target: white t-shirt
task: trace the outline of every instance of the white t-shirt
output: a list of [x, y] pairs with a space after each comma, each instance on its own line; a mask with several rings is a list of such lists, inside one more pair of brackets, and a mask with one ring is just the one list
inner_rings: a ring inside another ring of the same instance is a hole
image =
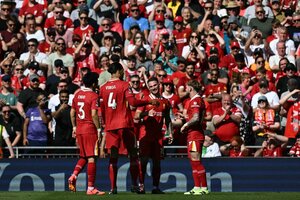
[[214, 142], [213, 144], [208, 147], [207, 146], [206, 153], [201, 156], [207, 158], [212, 157], [217, 157], [221, 156], [221, 153], [219, 149], [219, 145], [218, 144]]
[[[296, 50], [295, 45], [293, 40], [289, 39], [285, 42], [286, 50], [286, 54], [289, 55], [290, 55], [292, 50], [293, 51], [295, 52]], [[275, 39], [271, 41], [269, 45], [270, 47], [270, 48], [275, 55], [278, 55], [277, 48], [276, 49], [277, 44], [279, 41], [279, 39]]]
[[42, 30], [37, 30], [36, 32], [32, 34], [26, 33], [26, 39], [27, 41], [34, 38], [38, 40], [39, 42], [45, 40], [44, 33], [43, 34]]
[[263, 94], [259, 92], [257, 93], [252, 97], [251, 106], [253, 109], [257, 108], [258, 104], [258, 98], [261, 96], [265, 96], [267, 98], [268, 102], [271, 107], [279, 105], [279, 98], [276, 92], [272, 91], [267, 92], [269, 93]]

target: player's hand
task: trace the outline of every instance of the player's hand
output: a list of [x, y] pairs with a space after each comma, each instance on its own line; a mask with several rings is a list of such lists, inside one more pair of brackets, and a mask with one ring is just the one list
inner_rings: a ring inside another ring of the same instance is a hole
[[173, 142], [173, 134], [170, 134], [168, 140], [168, 144], [172, 144]]
[[180, 130], [182, 133], [186, 132], [188, 128], [188, 124], [186, 122], [181, 128]]
[[76, 138], [76, 127], [73, 127], [72, 136], [74, 138]]
[[158, 106], [160, 105], [159, 101], [156, 99], [151, 99], [149, 102], [151, 105]]

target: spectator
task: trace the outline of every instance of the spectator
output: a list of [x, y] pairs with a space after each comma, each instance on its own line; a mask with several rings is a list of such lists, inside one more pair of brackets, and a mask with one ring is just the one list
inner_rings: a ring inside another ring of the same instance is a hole
[[80, 9], [79, 14], [79, 22], [80, 22], [79, 26], [75, 27], [74, 32], [74, 34], [76, 34], [83, 38], [83, 35], [89, 36], [89, 34], [93, 35], [95, 31], [95, 28], [91, 25], [90, 25], [88, 21], [89, 17], [89, 11], [87, 7]]
[[272, 91], [269, 91], [269, 82], [264, 78], [262, 79], [260, 79], [258, 83], [259, 87], [259, 92], [257, 93], [252, 97], [251, 106], [254, 110], [254, 112], [257, 107], [258, 109], [258, 101], [259, 97], [264, 96], [267, 98], [269, 107], [275, 110], [279, 110], [280, 107], [279, 102], [279, 98], [276, 92]]
[[265, 17], [273, 19], [274, 17], [274, 15], [272, 11], [269, 6], [264, 6], [262, 3], [263, 0], [253, 0], [253, 5], [247, 7], [245, 12], [244, 17], [248, 20], [248, 24], [249, 23], [251, 19], [256, 17], [256, 9], [259, 5], [264, 11], [264, 15]]
[[[205, 55], [203, 44], [206, 42], [202, 41], [201, 41], [199, 36], [196, 32], [192, 32], [188, 40], [189, 42], [189, 44], [183, 47], [182, 53], [182, 57], [183, 57], [188, 60], [186, 61], [191, 61], [192, 56], [190, 55], [197, 53], [196, 60], [193, 62], [197, 62], [198, 61], [202, 63], [206, 56]], [[203, 71], [203, 69], [200, 69], [200, 71]]]
[[[10, 141], [9, 136], [7, 132], [5, 127], [2, 125], [0, 125], [0, 136], [2, 141], [2, 138], [5, 142], [9, 150], [10, 154], [9, 158], [14, 158], [15, 156], [12, 146], [11, 142]], [[3, 156], [2, 146], [0, 146], [0, 159], [4, 157]], [[2, 145], [1, 143], [0, 145]]]
[[[55, 124], [55, 130], [53, 145], [56, 146], [75, 146], [75, 140], [72, 136], [72, 125], [71, 121], [70, 116], [71, 107], [69, 103], [70, 102], [70, 98], [68, 90], [64, 89], [60, 89], [62, 90], [59, 90], [59, 104], [51, 109], [51, 114], [56, 123]], [[61, 87], [62, 82], [61, 81], [61, 85], [57, 86]], [[65, 84], [65, 89], [67, 86], [67, 84]], [[73, 152], [71, 151], [66, 151], [69, 152]]]
[[230, 71], [235, 64], [236, 64], [235, 57], [239, 52], [240, 54], [241, 49], [239, 43], [236, 41], [232, 41], [230, 45], [230, 52], [226, 55], [220, 61], [219, 67], [227, 70]]
[[186, 6], [186, 5], [182, 8], [180, 13], [183, 18], [183, 26], [186, 28], [190, 28], [191, 30], [191, 24], [193, 20], [193, 16], [192, 14], [193, 10], [188, 6]]
[[216, 128], [215, 133], [218, 138], [217, 142], [220, 145], [226, 144], [230, 142], [233, 136], [239, 135], [239, 125], [241, 121], [242, 115], [241, 111], [232, 104], [232, 99], [230, 95], [228, 94], [223, 94], [222, 99], [222, 107], [217, 109], [213, 111], [213, 116], [212, 121], [215, 127]]
[[[148, 20], [150, 24], [150, 30], [154, 30], [156, 29], [158, 24], [156, 18], [158, 16], [163, 16], [162, 20], [161, 21], [161, 25], [167, 29], [168, 30], [172, 31], [173, 29], [173, 20], [170, 20], [169, 17], [170, 16], [172, 15], [171, 12], [168, 7], [164, 4], [155, 4], [153, 9], [150, 13], [149, 17], [148, 15]], [[154, 21], [155, 19], [155, 23]]]
[[25, 119], [27, 110], [30, 108], [36, 107], [37, 102], [36, 100], [39, 94], [44, 92], [43, 91], [40, 87], [39, 89], [39, 79], [38, 75], [34, 74], [31, 74], [29, 77], [30, 83], [29, 87], [24, 90], [21, 91], [19, 97], [18, 95], [17, 109], [20, 115]]
[[36, 40], [40, 43], [44, 41], [45, 39], [43, 31], [39, 29], [37, 29], [35, 20], [33, 19], [27, 19], [25, 23], [25, 30], [26, 40], [29, 41], [31, 39], [38, 39]]
[[17, 105], [17, 98], [11, 85], [11, 76], [9, 75], [4, 75], [1, 80], [1, 86], [2, 84], [0, 95], [0, 107], [6, 105], [10, 105], [13, 110], [17, 110], [16, 103]]
[[150, 74], [151, 77], [154, 73], [154, 68], [152, 60], [148, 59], [147, 56], [147, 51], [144, 47], [140, 47], [137, 51], [136, 57], [137, 59], [137, 63], [136, 68], [139, 68], [140, 66], [144, 66], [146, 70], [146, 72]]
[[[61, 37], [66, 41], [67, 45], [68, 48], [72, 47], [73, 43], [73, 30], [70, 30], [70, 28], [66, 28], [65, 25], [65, 19], [64, 19], [61, 17], [57, 17], [55, 20], [55, 25], [54, 23], [55, 31], [55, 40]], [[48, 30], [51, 29], [50, 27]], [[53, 44], [55, 44], [54, 42]]]
[[116, 1], [114, 0], [106, 0], [102, 1], [96, 1], [96, 2], [93, 7], [93, 10], [95, 10], [97, 17], [97, 23], [100, 24], [101, 24], [103, 19], [105, 18], [109, 18], [116, 22], [119, 21], [118, 14], [119, 14], [118, 9], [119, 11], [119, 7]]
[[277, 43], [279, 42], [283, 42], [285, 44], [285, 48], [286, 50], [285, 54], [291, 56], [295, 56], [296, 49], [295, 46], [294, 41], [288, 38], [288, 34], [287, 29], [285, 26], [281, 26], [277, 28], [277, 32], [278, 38], [270, 42], [270, 48], [275, 55], [278, 55], [277, 47]]
[[219, 146], [215, 141], [215, 135], [209, 130], [204, 130], [204, 133], [205, 137], [202, 149], [202, 157], [205, 158], [219, 157], [221, 156], [221, 152], [220, 151]]
[[47, 19], [48, 19], [54, 16], [55, 15], [54, 12], [55, 8], [59, 7], [60, 5], [62, 6], [64, 10], [63, 15], [64, 17], [69, 18], [70, 15], [69, 10], [71, 9], [72, 5], [70, 5], [70, 2], [63, 0], [52, 0], [52, 3], [49, 2], [48, 6], [48, 10]]
[[[9, 135], [9, 139], [11, 143], [12, 147], [13, 147], [21, 145], [22, 131], [22, 124], [19, 116], [14, 113], [9, 105], [5, 105], [1, 107], [2, 114], [0, 118], [0, 125], [5, 127], [6, 130], [8, 135]], [[3, 136], [3, 131], [2, 134]]]
[[144, 32], [145, 38], [148, 38], [149, 30], [148, 20], [145, 18], [141, 16], [139, 8], [137, 4], [132, 4], [130, 7], [131, 16], [125, 19], [123, 25], [124, 30], [125, 34], [125, 38], [127, 39], [129, 38], [128, 34], [131, 26], [134, 22], [138, 23], [141, 31]]
[[[47, 99], [44, 94], [39, 93], [36, 99], [36, 104], [38, 105], [27, 109], [25, 116], [26, 116], [25, 119], [23, 127], [23, 145], [26, 146], [47, 146], [48, 142], [48, 130], [47, 126], [51, 119], [51, 111], [47, 109], [46, 110], [46, 105]], [[41, 153], [45, 151], [43, 150], [28, 150], [27, 153], [32, 152], [37, 153]]]
[[288, 90], [288, 80], [292, 78], [296, 79], [297, 83], [297, 85], [300, 85], [300, 78], [297, 74], [297, 69], [294, 64], [290, 63], [289, 62], [286, 66], [284, 71], [286, 75], [281, 77], [278, 81], [276, 85], [277, 92], [278, 96], [280, 96], [285, 92]]
[[54, 28], [50, 28], [48, 29], [47, 29], [45, 37], [45, 41], [40, 43], [39, 42], [38, 49], [39, 51], [47, 55], [52, 54], [50, 53], [54, 52], [55, 48], [55, 37], [57, 36], [56, 29]]
[[39, 87], [44, 90], [45, 88], [45, 86], [46, 78], [43, 76], [38, 75], [38, 73], [40, 69], [39, 64], [37, 62], [33, 61], [28, 64], [28, 72], [27, 76], [25, 76], [22, 80], [23, 89], [29, 87], [30, 83], [30, 75], [34, 74], [38, 76], [39, 80]]
[[243, 139], [239, 136], [233, 136], [230, 143], [222, 146], [221, 145], [220, 150], [222, 154], [223, 155], [228, 156], [232, 158], [237, 157], [245, 157], [249, 155], [249, 149], [248, 149], [245, 147]]
[[18, 59], [15, 59], [13, 63], [13, 69], [11, 77], [12, 85], [11, 85], [15, 92], [16, 96], [19, 96], [20, 91], [24, 88], [23, 87], [21, 83], [24, 76], [23, 74], [24, 70], [23, 64], [24, 62]]
[[280, 1], [281, 0], [271, 0], [270, 5], [271, 3], [271, 8], [274, 15], [275, 19], [282, 23], [283, 21], [283, 24], [286, 19], [284, 12], [282, 12], [282, 7]]
[[176, 16], [174, 19], [174, 29], [172, 33], [174, 37], [177, 48], [177, 54], [178, 56], [182, 55], [182, 53], [184, 46], [188, 45], [188, 37], [189, 39], [192, 32], [191, 29], [187, 28], [186, 29], [183, 25], [183, 20], [182, 16]]
[[139, 31], [137, 31], [133, 36], [132, 40], [132, 44], [130, 44], [126, 47], [125, 45], [125, 56], [135, 56], [137, 52], [137, 51], [140, 47], [144, 47], [147, 51], [147, 57], [150, 57], [151, 53], [151, 49], [150, 45], [147, 44], [147, 41], [143, 33]]
[[34, 0], [29, 0], [28, 3], [29, 4], [23, 4], [19, 12], [19, 22], [23, 24], [25, 16], [29, 13], [34, 15], [35, 21], [36, 24], [41, 25], [44, 19], [44, 5], [40, 4]]
[[247, 57], [248, 62], [247, 65], [249, 66], [255, 62], [255, 59], [258, 54], [263, 55], [264, 58], [266, 58], [266, 46], [263, 39], [262, 38], [262, 33], [258, 30], [253, 28], [250, 34], [250, 35], [245, 44], [244, 51], [245, 49], [245, 54]]
[[63, 38], [57, 38], [55, 42], [55, 51], [49, 55], [47, 61], [48, 67], [48, 71], [47, 75], [49, 76], [54, 73], [54, 68], [53, 68], [55, 60], [60, 59], [63, 61], [64, 66], [68, 68], [70, 78], [71, 76], [72, 78], [75, 72], [74, 67], [74, 60], [72, 56], [66, 52], [66, 44]]
[[115, 40], [112, 33], [111, 32], [107, 32], [105, 33], [104, 34], [102, 40], [102, 45], [98, 45], [100, 46], [100, 54], [102, 55], [107, 54], [105, 55], [110, 55], [112, 53], [112, 49], [115, 45]]
[[170, 42], [165, 46], [165, 49], [163, 53], [161, 55], [157, 60], [163, 62], [163, 66], [162, 66], [165, 71], [166, 71], [168, 75], [172, 75], [176, 70], [177, 72], [177, 62], [178, 58], [175, 53], [175, 44], [174, 44]]
[[299, 10], [295, 12], [294, 12], [292, 16], [292, 22], [291, 26], [287, 27], [287, 31], [289, 35], [289, 38], [293, 40], [295, 44], [296, 49], [299, 46], [300, 42], [300, 38], [298, 36], [300, 32], [300, 12]]
[[8, 28], [7, 24], [7, 20], [9, 17], [11, 13], [12, 15], [13, 8], [15, 7], [16, 3], [13, 1], [7, 1], [3, 0], [1, 3], [0, 8], [1, 8], [0, 15], [0, 31], [4, 31], [5, 30]]
[[71, 13], [70, 18], [73, 22], [78, 19], [79, 19], [79, 12], [83, 10], [86, 10], [87, 15], [88, 13], [88, 18], [91, 18], [96, 21], [97, 20], [97, 16], [94, 9], [89, 8], [87, 5], [87, 1], [85, 0], [78, 0], [78, 7], [74, 9]]
[[300, 157], [300, 135], [299, 132], [296, 136], [296, 141], [293, 145], [289, 151], [289, 155], [292, 157]]
[[266, 157], [281, 157], [283, 156], [283, 152], [286, 147], [288, 140], [288, 138], [284, 136], [273, 133], [267, 133], [268, 138], [263, 142], [262, 147], [255, 152], [254, 157], [261, 157], [259, 156]]
[[269, 58], [270, 68], [275, 72], [280, 70], [279, 67], [279, 61], [283, 58], [287, 58], [289, 62], [295, 64], [295, 57], [291, 55], [287, 54], [286, 53], [286, 47], [285, 42], [281, 41], [278, 41], [276, 45], [277, 54], [272, 56]]

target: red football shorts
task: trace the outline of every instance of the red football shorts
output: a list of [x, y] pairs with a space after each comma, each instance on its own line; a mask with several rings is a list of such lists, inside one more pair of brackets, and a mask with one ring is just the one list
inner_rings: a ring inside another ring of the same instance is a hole
[[128, 150], [133, 149], [136, 145], [136, 141], [134, 133], [134, 130], [130, 128], [127, 129], [120, 129], [108, 131], [106, 131], [106, 147], [109, 151], [112, 147], [119, 149], [119, 154], [126, 155], [128, 154]]
[[190, 153], [193, 152], [198, 152], [201, 156], [202, 152], [203, 141], [199, 140], [195, 140], [197, 141], [188, 141], [187, 148], [188, 157], [190, 158]]
[[80, 157], [91, 157], [95, 156], [95, 151], [96, 143], [98, 139], [97, 134], [79, 134], [81, 135], [76, 135], [78, 144], [80, 149]]
[[163, 146], [162, 143], [163, 140], [162, 139], [150, 140], [145, 137], [144, 137], [140, 139], [139, 144], [139, 155], [142, 157], [148, 157], [153, 159], [160, 160], [162, 157]]

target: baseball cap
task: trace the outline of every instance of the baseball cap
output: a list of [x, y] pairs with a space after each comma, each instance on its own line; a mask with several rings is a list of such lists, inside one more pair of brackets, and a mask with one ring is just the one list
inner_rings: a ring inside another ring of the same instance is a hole
[[268, 83], [267, 79], [263, 78], [258, 81], [260, 89], [261, 88], [268, 88]]
[[270, 3], [279, 2], [279, 0], [272, 0], [272, 2]]
[[6, 82], [11, 81], [11, 77], [10, 76], [6, 74], [6, 76], [5, 74], [2, 78], [2, 81]]
[[105, 32], [103, 36], [103, 38], [109, 37], [113, 38], [113, 34], [110, 32]]
[[61, 70], [61, 73], [68, 73], [68, 68], [67, 67], [63, 67]]
[[238, 42], [237, 41], [233, 41], [230, 46], [231, 49], [235, 47], [238, 48], [240, 48], [240, 46]]
[[214, 55], [212, 56], [210, 56], [208, 60], [209, 63], [218, 63], [219, 61], [219, 57]]
[[57, 67], [64, 67], [63, 61], [60, 59], [58, 59], [54, 61], [54, 66]]
[[36, 79], [40, 80], [39, 79], [39, 76], [36, 74], [32, 74], [29, 76], [29, 80], [32, 81]]
[[139, 47], [137, 51], [139, 55], [143, 56], [144, 55], [145, 57], [146, 53], [146, 49], [144, 47], [140, 47], [140, 49]]
[[213, 53], [218, 54], [218, 49], [216, 47], [212, 47], [210, 50], [210, 54], [215, 54]]
[[266, 97], [262, 95], [262, 97], [261, 95], [258, 99], [258, 103], [260, 101], [264, 101], [268, 102], [267, 97]]
[[117, 45], [118, 46], [114, 46], [113, 48], [113, 52], [120, 52], [118, 53], [122, 52], [122, 48], [121, 47]]
[[234, 23], [238, 25], [239, 27], [240, 25], [240, 24], [237, 17], [235, 16], [229, 16], [227, 23], [228, 25], [232, 23]]
[[165, 19], [163, 15], [161, 14], [159, 14], [155, 16], [155, 21], [164, 21]]
[[173, 84], [173, 82], [170, 77], [167, 77], [163, 79], [163, 84]]
[[39, 63], [35, 61], [33, 61], [28, 64], [28, 69], [34, 69], [39, 70]]
[[137, 22], [133, 22], [130, 26], [130, 29], [135, 28], [136, 28], [140, 29], [139, 24]]
[[182, 16], [176, 16], [173, 21], [176, 22], [183, 22], [183, 20]]
[[210, 130], [204, 130], [204, 135], [210, 137], [210, 138], [214, 138], [215, 136], [215, 134]]

